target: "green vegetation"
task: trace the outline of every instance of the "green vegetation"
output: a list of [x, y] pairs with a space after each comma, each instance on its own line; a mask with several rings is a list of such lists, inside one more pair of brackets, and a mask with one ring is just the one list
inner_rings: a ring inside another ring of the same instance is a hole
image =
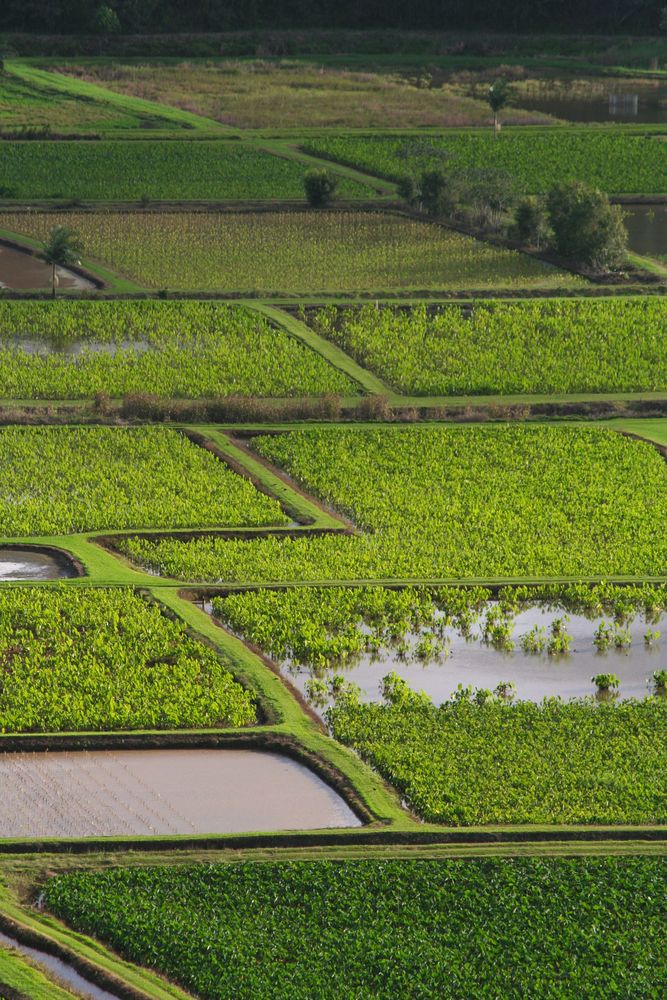
[[56, 732], [60, 731], [201, 728], [225, 725], [243, 726], [255, 721], [253, 696], [236, 683], [225, 664], [211, 648], [188, 636], [183, 622], [169, 618], [157, 607], [127, 589], [6, 589], [0, 592], [0, 645], [2, 649], [2, 687], [0, 691], [0, 730], [4, 732]]
[[29, 1000], [76, 1000], [75, 994], [58, 985], [41, 971], [33, 966], [30, 961], [13, 949], [0, 946], [0, 997], [5, 997], [8, 989], [13, 991], [11, 996], [25, 997]]
[[352, 693], [340, 698], [326, 714], [334, 736], [353, 748], [395, 786], [413, 809], [427, 821], [458, 826], [489, 824], [640, 824], [663, 823], [667, 820], [667, 777], [664, 767], [664, 735], [667, 724], [667, 705], [662, 699], [600, 703], [590, 700], [567, 701], [546, 698], [541, 704], [526, 701], [510, 702], [502, 698], [469, 698], [464, 690], [437, 708], [424, 693], [414, 693], [397, 675], [389, 675], [384, 684], [386, 704], [360, 702]]
[[492, 133], [475, 132], [417, 138], [383, 136], [341, 137], [326, 137], [307, 140], [303, 145], [306, 150], [396, 181], [432, 165], [451, 166], [458, 171], [499, 170], [511, 175], [525, 192], [545, 192], [564, 179], [585, 181], [609, 193], [661, 193], [667, 191], [667, 145], [661, 139], [612, 129], [600, 129], [505, 131], [497, 140]]
[[87, 135], [148, 126], [158, 126], [167, 124], [156, 117], [140, 116], [122, 107], [78, 98], [75, 94], [66, 94], [5, 73], [0, 75], [0, 133], [7, 132], [18, 134], [23, 130], [43, 129], [45, 133], [66, 134], [82, 133]]
[[337, 393], [351, 396], [360, 390], [357, 384], [331, 366], [318, 354], [255, 312], [242, 307], [208, 302], [145, 302], [34, 302], [0, 301], [0, 397], [17, 399], [61, 399], [90, 398], [101, 392], [113, 396], [147, 392], [164, 397], [212, 397], [232, 394], [280, 397]]
[[667, 303], [659, 298], [615, 299], [603, 300], [542, 300], [513, 302], [489, 301], [465, 305], [428, 306], [423, 303], [410, 308], [364, 306], [353, 308], [330, 307], [306, 313], [306, 319], [317, 332], [330, 339], [401, 392], [416, 395], [438, 395], [655, 391], [667, 389]]
[[663, 978], [665, 866], [662, 858], [496, 859], [476, 860], [389, 860], [274, 862], [117, 869], [59, 875], [45, 883], [46, 905], [78, 930], [101, 938], [130, 960], [154, 966], [206, 1000], [288, 996], [296, 1000], [410, 996], [453, 998], [541, 997], [547, 1000], [573, 996], [587, 1000], [612, 1000], [621, 996], [659, 997]]
[[656, 528], [667, 514], [667, 468], [655, 447], [600, 428], [514, 425], [476, 427], [307, 429], [254, 439], [260, 454], [284, 467], [298, 483], [353, 519], [364, 532], [364, 536], [271, 537], [249, 540], [198, 539], [194, 541], [126, 539], [122, 551], [158, 572], [193, 580], [254, 581], [408, 579], [557, 576], [654, 575], [666, 572], [667, 544]]
[[[407, 127], [486, 124], [490, 117], [484, 102], [462, 95], [459, 89], [446, 84], [430, 88], [425, 75], [410, 78], [391, 72], [375, 73], [316, 65], [294, 60], [164, 60], [132, 62], [117, 60], [64, 62], [59, 67], [60, 71], [118, 92], [152, 100], [200, 114], [228, 125], [254, 128], [339, 126], [354, 127]], [[545, 115], [512, 109], [507, 119], [517, 123], [546, 121]]]
[[[158, 200], [198, 200], [299, 199], [303, 197], [303, 166], [294, 160], [272, 155], [238, 142], [196, 140], [192, 141], [118, 140], [111, 141], [3, 142], [0, 146], [0, 174], [4, 197], [19, 199], [67, 198], [71, 199], [136, 200], [146, 197]], [[369, 197], [372, 190], [341, 176], [340, 192], [347, 197]]]
[[582, 280], [519, 252], [500, 249], [436, 226], [384, 212], [305, 211], [295, 212], [233, 213], [182, 212], [108, 213], [0, 213], [0, 227], [42, 239], [56, 223], [67, 224], [81, 235], [87, 254], [150, 286], [197, 290], [218, 289], [241, 293], [276, 292], [313, 295], [319, 292], [403, 289], [570, 287], [580, 285]]
[[250, 482], [233, 472], [212, 453], [192, 443], [181, 433], [160, 427], [124, 428], [90, 427], [6, 427], [0, 430], [0, 523], [4, 537], [74, 533], [98, 529], [141, 527], [186, 527], [190, 526], [284, 524], [287, 520], [277, 502], [258, 492]]

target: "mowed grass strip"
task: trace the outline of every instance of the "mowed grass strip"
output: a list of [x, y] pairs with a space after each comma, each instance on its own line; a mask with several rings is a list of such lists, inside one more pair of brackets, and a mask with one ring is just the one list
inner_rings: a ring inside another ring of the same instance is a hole
[[238, 475], [208, 451], [196, 445], [179, 432], [161, 427], [121, 428], [95, 427], [6, 427], [0, 430], [0, 530], [5, 537], [63, 534], [105, 529], [207, 526], [283, 524], [288, 521], [276, 501], [257, 491], [250, 481]]
[[241, 294], [270, 293], [305, 294], [394, 290], [502, 288], [564, 288], [582, 286], [583, 280], [520, 252], [501, 249], [431, 224], [388, 212], [306, 211], [249, 213], [163, 212], [39, 213], [0, 213], [0, 228], [43, 240], [56, 224], [68, 225], [80, 234], [86, 257], [92, 257], [150, 287], [199, 291], [222, 290]]
[[357, 307], [328, 307], [307, 312], [305, 317], [315, 331], [329, 339], [401, 392], [414, 395], [442, 395], [657, 391], [667, 389], [667, 302], [659, 298], [621, 298], [610, 300], [479, 301], [465, 306], [455, 305], [400, 307], [378, 307], [370, 304]]
[[456, 170], [499, 170], [513, 178], [520, 189], [529, 192], [545, 192], [561, 181], [574, 179], [588, 182], [609, 193], [662, 193], [667, 191], [667, 142], [636, 133], [623, 132], [613, 126], [608, 129], [552, 129], [504, 132], [496, 139], [491, 131], [449, 134], [445, 136], [412, 137], [380, 136], [335, 136], [310, 139], [302, 145], [308, 151], [395, 181], [430, 167], [441, 165]]
[[[273, 155], [236, 142], [198, 140], [194, 141], [118, 140], [108, 141], [58, 141], [3, 142], [0, 148], [0, 173], [3, 197], [18, 199], [74, 199], [124, 201], [146, 198], [157, 200], [211, 200], [300, 199], [304, 197], [303, 178], [306, 168], [293, 160]], [[374, 195], [371, 189], [344, 177], [340, 185], [341, 195], [368, 197]]]
[[17, 588], [0, 591], [0, 641], [3, 651], [3, 679], [0, 691], [0, 731], [4, 733], [103, 730], [202, 728], [226, 725], [243, 726], [256, 721], [254, 697], [235, 681], [226, 664], [213, 649], [188, 635], [184, 625], [127, 588], [25, 589]]
[[666, 868], [663, 858], [585, 858], [273, 862], [116, 869], [58, 875], [44, 885], [46, 906], [81, 932], [97, 936], [132, 961], [155, 967], [205, 1000], [249, 1000], [259, 997], [290, 997], [296, 1000], [349, 1000], [360, 997], [393, 998], [399, 996], [454, 998], [575, 997], [597, 1000], [630, 996], [658, 998], [663, 981]]
[[613, 431], [586, 427], [498, 425], [418, 428], [403, 427], [307, 429], [253, 439], [254, 447], [265, 457], [281, 466], [304, 488], [349, 517], [363, 530], [363, 537], [264, 538], [245, 542], [206, 538], [194, 541], [125, 539], [122, 551], [154, 571], [188, 579], [241, 582], [402, 579], [656, 575], [667, 574], [667, 542], [659, 528], [667, 515], [667, 467], [661, 454], [650, 444], [629, 439]]
[[333, 393], [351, 396], [360, 391], [359, 386], [303, 343], [272, 324], [259, 313], [238, 306], [207, 302], [163, 302], [151, 300], [134, 302], [106, 301], [0, 302], [0, 396], [15, 399], [67, 399], [90, 398], [101, 392], [115, 397], [135, 393], [149, 393], [164, 397], [196, 398], [241, 395], [289, 397]]

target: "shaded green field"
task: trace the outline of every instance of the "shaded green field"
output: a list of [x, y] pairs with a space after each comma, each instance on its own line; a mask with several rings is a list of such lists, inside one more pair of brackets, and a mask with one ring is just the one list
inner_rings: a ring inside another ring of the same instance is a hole
[[378, 307], [370, 304], [355, 308], [333, 306], [306, 312], [306, 319], [318, 333], [333, 341], [399, 391], [411, 395], [441, 395], [657, 391], [667, 389], [667, 302], [659, 298], [623, 298], [608, 300], [562, 299], [512, 302], [488, 301], [466, 305], [416, 306], [412, 308]]
[[597, 129], [506, 131], [496, 140], [492, 133], [473, 132], [436, 136], [402, 138], [394, 136], [344, 136], [309, 139], [302, 144], [306, 150], [392, 180], [412, 175], [427, 167], [439, 165], [456, 170], [498, 169], [515, 179], [520, 189], [529, 192], [544, 192], [557, 183], [571, 179], [586, 181], [609, 193], [661, 193], [667, 191], [667, 143], [644, 135], [601, 128]]
[[193, 541], [124, 539], [121, 550], [155, 572], [184, 579], [249, 582], [340, 580], [590, 576], [664, 574], [667, 566], [667, 547], [656, 527], [667, 514], [667, 466], [655, 447], [599, 428], [565, 426], [498, 425], [419, 428], [340, 428], [299, 430], [254, 439], [253, 446], [265, 457], [283, 467], [303, 487], [349, 517], [363, 530], [363, 537], [264, 538], [249, 540], [202, 538]]
[[258, 313], [242, 307], [209, 302], [102, 302], [82, 301], [30, 302], [0, 301], [0, 396], [15, 399], [67, 399], [90, 398], [101, 392], [115, 397], [133, 393], [149, 393], [160, 396], [192, 398], [231, 395], [277, 396], [282, 397], [336, 393], [353, 396], [360, 387], [295, 337], [274, 326]]
[[564, 288], [582, 286], [583, 280], [520, 252], [501, 249], [437, 226], [388, 213], [331, 211], [232, 213], [150, 211], [139, 213], [108, 212], [96, 214], [69, 212], [0, 213], [0, 228], [44, 240], [54, 225], [63, 224], [75, 229], [81, 237], [85, 253], [149, 287], [197, 290], [224, 290], [241, 294], [270, 293], [307, 294], [403, 289], [532, 288]]
[[[0, 173], [3, 197], [18, 199], [70, 199], [119, 201], [138, 200], [144, 197], [156, 200], [211, 200], [304, 199], [303, 177], [307, 168], [294, 160], [272, 155], [240, 143], [211, 140], [175, 141], [115, 139], [110, 141], [6, 142], [0, 146]], [[343, 177], [339, 189], [344, 197], [371, 197], [374, 191]]]
[[610, 1000], [623, 996], [659, 997], [664, 976], [662, 945], [665, 914], [665, 862], [658, 858], [465, 860], [369, 860], [184, 866], [177, 868], [134, 868], [56, 876], [45, 884], [46, 905], [78, 930], [101, 938], [129, 959], [155, 967], [207, 1000], [288, 996], [302, 1000], [408, 996], [454, 998], [575, 997]]

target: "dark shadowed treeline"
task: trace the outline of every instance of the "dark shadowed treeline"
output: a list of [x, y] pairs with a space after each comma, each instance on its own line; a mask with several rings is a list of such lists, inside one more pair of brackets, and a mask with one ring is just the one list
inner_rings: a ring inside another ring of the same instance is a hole
[[396, 28], [448, 30], [452, 28], [513, 31], [585, 31], [627, 34], [650, 33], [658, 30], [665, 0], [543, 0], [511, 0], [503, 5], [491, 0], [415, 0], [410, 4], [397, 0], [190, 0], [185, 4], [180, 0], [3, 0], [0, 4], [0, 30], [68, 34], [156, 33], [181, 31], [212, 32], [262, 27], [273, 28], [309, 27], [320, 28]]

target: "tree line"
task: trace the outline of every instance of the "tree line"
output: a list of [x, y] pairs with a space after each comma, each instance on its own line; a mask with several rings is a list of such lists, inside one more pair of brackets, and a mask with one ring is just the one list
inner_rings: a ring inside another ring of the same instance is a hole
[[587, 0], [514, 0], [502, 6], [490, 0], [415, 0], [409, 5], [397, 0], [220, 0], [190, 0], [186, 5], [179, 0], [4, 0], [0, 6], [0, 31], [70, 34], [212, 32], [260, 28], [344, 28], [355, 29], [392, 28], [448, 31], [453, 29], [492, 30], [521, 32], [552, 31], [571, 33], [575, 31], [628, 35], [654, 32], [659, 28], [665, 0]]

